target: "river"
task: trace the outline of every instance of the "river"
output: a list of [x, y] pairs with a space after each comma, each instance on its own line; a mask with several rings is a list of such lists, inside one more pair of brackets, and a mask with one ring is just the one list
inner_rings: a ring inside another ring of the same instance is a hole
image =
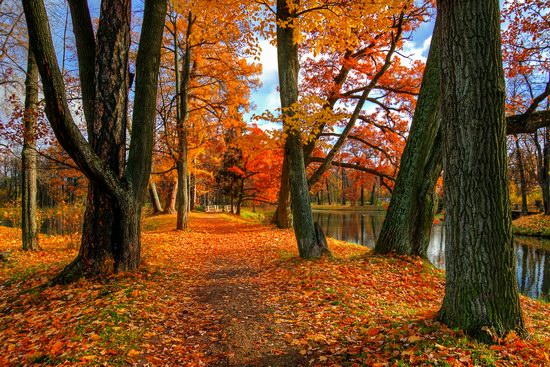
[[[514, 243], [516, 262], [516, 273], [520, 290], [524, 294], [532, 298], [541, 298], [550, 301], [550, 240], [531, 237], [523, 237], [515, 236]], [[371, 211], [367, 212], [353, 211], [346, 211], [314, 210], [314, 220], [317, 221], [328, 237], [362, 245], [373, 248], [380, 232], [385, 215], [385, 211]], [[432, 264], [441, 269], [445, 269], [445, 256], [444, 252], [445, 244], [444, 225], [434, 225], [428, 249], [428, 258]]]

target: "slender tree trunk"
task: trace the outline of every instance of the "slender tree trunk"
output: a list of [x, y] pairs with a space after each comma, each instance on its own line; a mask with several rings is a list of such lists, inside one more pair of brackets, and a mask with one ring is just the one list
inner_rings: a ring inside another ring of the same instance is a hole
[[436, 23], [426, 66], [409, 136], [402, 156], [400, 166], [389, 207], [375, 249], [376, 253], [388, 253], [413, 254], [426, 258], [426, 243], [429, 239], [433, 219], [430, 215], [433, 209], [435, 197], [433, 195], [434, 187], [441, 171], [441, 139], [435, 140], [440, 132], [439, 106], [440, 94], [439, 59], [440, 37], [440, 20], [436, 18]]
[[504, 109], [505, 90], [500, 39], [500, 16], [498, 0], [440, 0], [438, 4], [441, 24], [441, 104], [444, 128], [444, 175], [446, 195], [446, 242], [445, 246], [446, 268], [445, 298], [438, 317], [449, 326], [462, 328], [468, 333], [486, 342], [493, 342], [493, 335], [502, 336], [513, 330], [523, 337], [526, 333], [519, 301], [511, 229], [511, 223], [506, 170], [506, 127]]
[[24, 118], [22, 162], [22, 214], [21, 218], [22, 232], [22, 242], [24, 250], [39, 250], [38, 233], [38, 227], [36, 218], [37, 212], [37, 164], [36, 141], [38, 102], [38, 79], [39, 75], [35, 57], [29, 48], [27, 63], [27, 73], [25, 83], [25, 105]]
[[550, 159], [550, 129], [546, 127], [544, 134], [543, 160], [541, 176], [543, 197], [544, 209], [545, 215], [550, 215]]
[[[285, 144], [285, 156], [288, 160], [288, 165], [294, 230], [298, 245], [300, 256], [304, 258], [310, 258], [319, 257], [328, 251], [324, 237], [319, 227], [314, 225], [311, 209], [309, 193], [304, 161], [303, 146], [299, 127], [290, 126], [286, 122], [284, 127], [288, 135]], [[292, 116], [293, 105], [298, 101], [298, 81], [299, 67], [298, 46], [295, 42], [294, 32], [297, 20], [295, 10], [289, 9], [289, 3], [296, 6], [298, 1], [277, 0], [277, 43], [281, 106], [287, 118]], [[289, 24], [283, 28], [279, 22]]]
[[329, 205], [332, 205], [331, 194], [330, 187], [328, 179], [328, 177], [325, 181], [326, 185], [327, 195], [327, 200]]
[[150, 181], [149, 188], [150, 197], [153, 208], [153, 213], [155, 214], [162, 213], [163, 211], [160, 201], [158, 193], [155, 182], [154, 181]]
[[528, 213], [527, 195], [526, 184], [525, 174], [523, 160], [520, 147], [518, 136], [514, 136], [515, 142], [516, 152], [516, 156], [518, 164], [518, 168], [520, 179], [520, 189], [522, 202], [521, 211], [521, 215], [527, 215]]
[[190, 211], [196, 210], [195, 209], [197, 199], [196, 182], [196, 177], [194, 174], [190, 176], [190, 183], [191, 181], [190, 188], [191, 193], [190, 196]]
[[[189, 117], [189, 86], [191, 70], [191, 52], [190, 37], [192, 32], [193, 18], [191, 11], [188, 12], [188, 25], [186, 35], [186, 43], [184, 53], [182, 78], [181, 83], [177, 89], [179, 95], [178, 102], [177, 120], [178, 142], [178, 157], [177, 164], [178, 180], [177, 203], [177, 229], [182, 230], [187, 228], [189, 204], [189, 187], [187, 167], [188, 161], [187, 121]], [[179, 70], [178, 58], [177, 33], [175, 33], [174, 45], [175, 51], [175, 69]], [[175, 77], [179, 82], [179, 76]]]
[[341, 204], [345, 206], [347, 202], [346, 199], [346, 180], [345, 171], [342, 167], [341, 174], [341, 183], [342, 187], [341, 198]]

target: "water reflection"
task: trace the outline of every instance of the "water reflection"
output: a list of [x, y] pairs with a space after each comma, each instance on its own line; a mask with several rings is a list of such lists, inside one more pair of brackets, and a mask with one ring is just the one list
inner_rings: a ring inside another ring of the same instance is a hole
[[[514, 241], [516, 261], [516, 270], [519, 288], [522, 293], [533, 298], [544, 298], [550, 301], [550, 240], [526, 237], [516, 237]], [[330, 211], [314, 211], [314, 218], [320, 225], [327, 236], [346, 241], [359, 244], [373, 248], [379, 235], [384, 218], [385, 212], [378, 211], [364, 212]], [[436, 267], [444, 269], [445, 265], [445, 256], [444, 252], [445, 240], [444, 227], [440, 225], [434, 225], [428, 249], [428, 258]]]

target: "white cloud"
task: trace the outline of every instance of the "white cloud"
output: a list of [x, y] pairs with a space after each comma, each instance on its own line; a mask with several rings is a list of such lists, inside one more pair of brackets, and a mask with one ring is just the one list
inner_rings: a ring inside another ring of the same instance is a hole
[[427, 58], [427, 56], [430, 46], [432, 37], [430, 36], [420, 43], [414, 41], [406, 40], [404, 45], [402, 54], [409, 57], [407, 58], [401, 57], [403, 64], [411, 66], [414, 61], [419, 60], [425, 62]]

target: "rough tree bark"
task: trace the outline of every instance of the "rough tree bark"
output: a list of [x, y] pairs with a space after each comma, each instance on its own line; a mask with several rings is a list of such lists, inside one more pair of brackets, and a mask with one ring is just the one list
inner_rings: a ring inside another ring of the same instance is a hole
[[48, 119], [59, 142], [88, 178], [90, 182], [87, 207], [84, 219], [82, 241], [78, 257], [56, 278], [55, 282], [68, 282], [84, 276], [100, 273], [126, 271], [136, 269], [140, 262], [140, 229], [141, 209], [145, 195], [151, 167], [154, 119], [163, 25], [166, 12], [166, 0], [145, 0], [142, 29], [136, 64], [136, 87], [131, 139], [127, 162], [125, 158], [128, 89], [129, 85], [128, 70], [130, 19], [130, 0], [106, 0], [102, 2], [97, 38], [94, 34], [88, 7], [86, 1], [69, 0], [74, 27], [85, 115], [90, 141], [86, 141], [73, 119], [67, 102], [64, 83], [58, 65], [43, 0], [30, 0], [23, 2], [29, 33], [30, 45], [36, 58], [43, 85]]
[[21, 190], [22, 198], [22, 244], [24, 250], [39, 250], [38, 233], [38, 227], [36, 219], [37, 211], [37, 160], [36, 143], [38, 96], [38, 70], [35, 58], [31, 50], [29, 48], [27, 62], [27, 73], [25, 81], [25, 101], [23, 139], [22, 164], [22, 186]]
[[446, 204], [446, 279], [445, 294], [439, 317], [447, 325], [460, 328], [483, 341], [492, 342], [494, 336], [502, 336], [513, 330], [524, 336], [525, 330], [518, 295], [511, 230], [511, 217], [509, 203], [506, 170], [506, 129], [504, 109], [505, 90], [500, 39], [500, 17], [498, 0], [439, 0], [438, 5], [441, 30], [441, 112], [443, 117], [444, 169]]
[[440, 130], [439, 103], [440, 99], [439, 64], [440, 22], [437, 18], [425, 70], [408, 139], [401, 159], [401, 163], [388, 210], [375, 249], [376, 253], [387, 253], [412, 254], [426, 258], [427, 243], [429, 239], [433, 217], [432, 211], [437, 207], [437, 199], [434, 193], [434, 187], [441, 171], [441, 139], [437, 139]]
[[[285, 121], [285, 130], [287, 134], [285, 145], [285, 157], [287, 158], [294, 232], [297, 240], [300, 256], [304, 258], [315, 258], [329, 252], [320, 228], [315, 226], [311, 210], [309, 193], [304, 161], [303, 146], [299, 127], [289, 126]], [[289, 7], [289, 1], [297, 6], [298, 1], [277, 0], [277, 41], [278, 61], [281, 107], [284, 111], [283, 115], [287, 118], [292, 116], [292, 107], [298, 100], [298, 81], [299, 67], [298, 46], [295, 41], [296, 12]]]

